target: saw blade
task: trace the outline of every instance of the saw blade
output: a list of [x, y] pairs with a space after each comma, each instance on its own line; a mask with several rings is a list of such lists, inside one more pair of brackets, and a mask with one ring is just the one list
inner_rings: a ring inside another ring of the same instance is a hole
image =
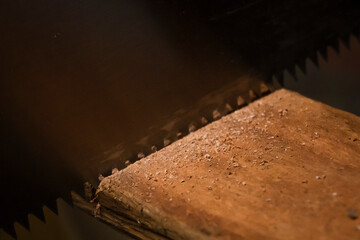
[[1, 187], [4, 194], [1, 200], [1, 226], [11, 231], [14, 220], [27, 226], [27, 214], [41, 208], [43, 204], [51, 206], [58, 196], [68, 200], [70, 190], [81, 190], [86, 180], [95, 184], [99, 174], [109, 174], [113, 168], [123, 168], [127, 162], [132, 162], [162, 147], [213, 120], [268, 92], [273, 74], [281, 81], [282, 69], [293, 69], [297, 63], [300, 67], [305, 59], [329, 44], [334, 44], [339, 37], [345, 38], [359, 27], [358, 5], [353, 1], [237, 1], [126, 1], [52, 1], [44, 0], [35, 2], [21, 1], [4, 1], [0, 3], [1, 59], [1, 169]]
[[[359, 114], [359, 110], [356, 105], [359, 101], [357, 101], [358, 95], [350, 92], [359, 89], [359, 82], [357, 81], [360, 71], [353, 68], [357, 68], [360, 58], [360, 42], [355, 39], [352, 35], [349, 41], [348, 48], [344, 42], [340, 42], [339, 54], [330, 46], [323, 52], [318, 52], [317, 56], [318, 68], [311, 59], [306, 59], [303, 69], [307, 69], [305, 74], [298, 65], [295, 71], [295, 75], [291, 75], [286, 69], [284, 72], [284, 85], [287, 89], [291, 89], [323, 102], [334, 106], [340, 109], [345, 109], [351, 112]], [[30, 227], [30, 232], [15, 226], [16, 232], [20, 239], [44, 239], [38, 236], [46, 235], [48, 239], [52, 239], [57, 238], [59, 233], [52, 229], [60, 229], [68, 239], [82, 239], [86, 236], [86, 239], [96, 239], [105, 235], [109, 238], [114, 239], [132, 239], [131, 237], [125, 236], [120, 232], [103, 233], [107, 231], [107, 226], [100, 222], [89, 223], [90, 219], [85, 218], [78, 218], [80, 213], [66, 205], [66, 203], [58, 200], [59, 216], [52, 214], [53, 218], [51, 220], [49, 215], [45, 217], [47, 223], [43, 224], [33, 216], [29, 217]], [[349, 94], [354, 101], [351, 103], [346, 101]], [[83, 226], [91, 226], [91, 233]], [[334, 90], [343, 88], [348, 90], [335, 91]], [[337, 84], [338, 80], [342, 82], [342, 86]], [[75, 234], [69, 234], [72, 230]], [[0, 239], [2, 239], [1, 231], [0, 233]], [[273, 84], [277, 87], [281, 87], [276, 84]], [[48, 210], [45, 214], [50, 214]], [[5, 236], [4, 239], [10, 239]]]

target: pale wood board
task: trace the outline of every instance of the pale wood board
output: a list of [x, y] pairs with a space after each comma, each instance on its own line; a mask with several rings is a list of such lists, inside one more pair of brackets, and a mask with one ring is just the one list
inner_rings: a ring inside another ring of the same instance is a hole
[[97, 217], [140, 238], [151, 239], [171, 238], [178, 239], [360, 239], [360, 218], [355, 219], [360, 212], [360, 121], [359, 117], [312, 100], [287, 90], [279, 90], [196, 131], [153, 154], [102, 180], [92, 204], [86, 203], [76, 204], [96, 214]]

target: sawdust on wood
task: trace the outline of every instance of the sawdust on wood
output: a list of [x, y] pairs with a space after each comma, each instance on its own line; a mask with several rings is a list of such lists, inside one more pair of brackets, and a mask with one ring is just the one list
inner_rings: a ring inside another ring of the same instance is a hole
[[230, 239], [360, 239], [360, 220], [357, 216], [360, 210], [360, 117], [341, 111], [286, 90], [280, 90], [196, 131], [153, 154], [102, 180], [96, 194], [101, 213], [101, 208], [136, 221], [142, 227], [157, 233], [161, 236], [177, 239], [209, 239], [213, 238]]

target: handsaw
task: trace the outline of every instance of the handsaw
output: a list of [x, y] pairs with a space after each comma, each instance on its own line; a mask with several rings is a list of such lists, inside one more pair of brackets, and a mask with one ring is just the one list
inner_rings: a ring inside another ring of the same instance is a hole
[[[360, 100], [359, 95], [351, 93], [359, 90], [359, 84], [357, 81], [359, 74], [358, 66], [360, 53], [360, 41], [358, 41], [352, 35], [349, 42], [349, 48], [340, 42], [339, 54], [329, 47], [325, 59], [318, 53], [318, 67], [308, 58], [305, 65], [306, 73], [302, 73], [297, 67], [295, 76], [297, 80], [285, 70], [284, 73], [284, 88], [296, 91], [308, 97], [322, 102], [328, 105], [360, 115], [359, 109], [357, 104]], [[60, 199], [57, 198], [58, 216], [48, 210], [48, 208], [44, 207], [45, 223], [30, 215], [29, 218], [30, 231], [29, 232], [17, 224], [15, 225], [15, 229], [18, 239], [24, 240], [31, 239], [97, 239], [101, 237], [104, 239], [133, 239], [129, 236], [124, 236], [122, 232], [115, 232], [107, 225], [101, 222], [96, 222], [92, 221], [91, 216], [86, 216], [70, 206]], [[9, 238], [5, 234], [0, 232], [0, 240], [4, 234], [4, 240]], [[281, 87], [274, 83], [275, 88]], [[53, 230], [61, 228], [60, 231]], [[341, 86], [337, 83], [341, 81]], [[75, 200], [74, 205], [76, 206]]]
[[70, 190], [81, 191], [84, 182], [88, 181], [95, 185], [99, 174], [108, 175], [113, 168], [123, 169], [127, 162], [132, 162], [228, 112], [264, 94], [269, 90], [263, 84], [269, 84], [274, 75], [281, 83], [283, 69], [293, 73], [296, 65], [304, 70], [305, 59], [309, 57], [315, 61], [317, 51], [324, 52], [328, 45], [338, 48], [340, 38], [346, 43], [351, 33], [358, 34], [359, 24], [359, 5], [354, 1], [238, 1], [124, 1], [52, 1], [46, 0], [34, 2], [5, 0], [0, 3], [1, 59], [1, 186], [2, 192], [0, 226], [11, 233], [14, 220], [27, 227], [27, 214], [32, 213], [42, 219], [41, 206], [45, 204], [56, 212], [55, 199], [61, 197], [70, 201]]

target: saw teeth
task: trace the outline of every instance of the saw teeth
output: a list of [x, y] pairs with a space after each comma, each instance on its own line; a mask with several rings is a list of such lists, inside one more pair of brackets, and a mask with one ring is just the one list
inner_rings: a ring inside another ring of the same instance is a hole
[[305, 74], [306, 74], [306, 59], [301, 60], [303, 61], [299, 61], [299, 63], [297, 65], [302, 73]]
[[98, 175], [98, 180], [101, 181], [104, 179], [104, 176], [101, 174]]
[[266, 84], [262, 82], [261, 84], [260, 82], [260, 92], [261, 96], [264, 96], [270, 93], [270, 89], [269, 88]]
[[233, 111], [233, 109], [230, 105], [230, 104], [227, 103], [225, 106], [225, 110], [226, 114], [227, 114]]
[[45, 223], [45, 216], [43, 211], [42, 208], [40, 208], [36, 210], [34, 212], [34, 210], [30, 213], [33, 215], [37, 218], [44, 223]]
[[295, 70], [295, 64], [294, 66], [287, 69], [289, 74], [293, 77], [295, 81], [298, 81], [297, 76]]
[[51, 211], [57, 215], [58, 215], [58, 209], [57, 202], [55, 201], [52, 201], [48, 202], [45, 206], [49, 208]]
[[324, 47], [321, 47], [318, 51], [321, 57], [327, 62], [328, 60], [328, 51], [327, 46], [322, 46]]
[[221, 116], [220, 112], [216, 109], [214, 111], [213, 109], [212, 116], [214, 120], [215, 120], [220, 118]]
[[16, 224], [16, 223], [27, 230], [29, 233], [30, 229], [30, 226], [28, 216], [28, 215], [27, 213], [27, 217], [23, 218], [20, 219], [15, 222], [14, 224]]
[[238, 96], [237, 99], [237, 105], [238, 107], [242, 107], [246, 105], [246, 103], [243, 97], [242, 96]]
[[301, 79], [302, 77], [303, 76], [307, 73], [303, 72], [299, 66], [300, 65], [296, 65], [295, 68], [295, 73], [297, 77], [297, 79]]
[[118, 172], [119, 170], [117, 168], [113, 168], [111, 174], [114, 174]]
[[157, 148], [154, 144], [151, 148], [152, 153], [153, 152], [156, 152], [157, 150]]
[[309, 58], [318, 69], [319, 67], [318, 57], [316, 52], [315, 52], [309, 56]]
[[280, 71], [274, 76], [278, 83], [283, 87], [284, 85], [284, 72], [282, 71]]
[[340, 48], [339, 41], [340, 40], [336, 39], [334, 40], [330, 43], [330, 47], [338, 54], [340, 53]]
[[257, 99], [258, 98], [256, 94], [253, 90], [249, 90], [249, 98], [250, 102], [251, 102]]
[[208, 120], [204, 117], [201, 118], [201, 122], [204, 126], [205, 125], [208, 123]]
[[191, 123], [188, 128], [189, 132], [193, 132], [197, 129], [196, 128], [195, 124]]
[[137, 155], [138, 159], [141, 159], [145, 157], [145, 154], [143, 152], [139, 152]]
[[165, 139], [163, 141], [164, 147], [168, 146], [171, 142], [171, 140], [167, 138], [163, 138]]

